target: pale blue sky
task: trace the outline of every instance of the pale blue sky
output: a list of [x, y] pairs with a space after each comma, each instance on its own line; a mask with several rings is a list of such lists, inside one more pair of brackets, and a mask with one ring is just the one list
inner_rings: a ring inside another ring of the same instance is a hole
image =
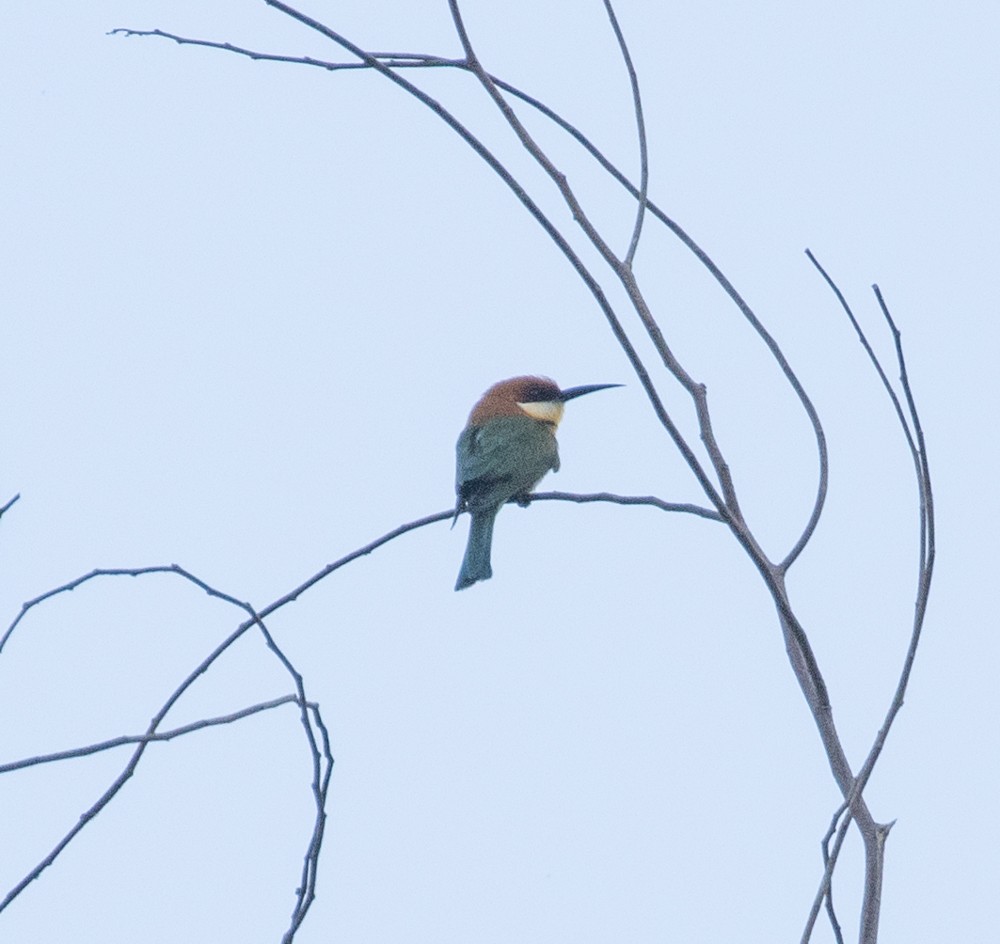
[[[0, 621], [6, 626], [25, 600], [97, 567], [179, 563], [223, 591], [261, 607], [350, 549], [453, 502], [454, 441], [476, 397], [497, 378], [539, 371], [566, 385], [620, 381], [628, 387], [570, 403], [560, 435], [563, 469], [543, 487], [705, 500], [656, 423], [593, 301], [561, 256], [493, 174], [431, 114], [377, 75], [267, 64], [159, 40], [107, 37], [113, 27], [154, 28], [293, 55], [343, 59], [330, 45], [257, 2], [50, 4], [3, 9], [0, 294], [6, 358], [0, 381], [0, 503], [19, 491], [23, 498], [0, 522]], [[336, 763], [318, 897], [298, 942], [796, 941], [820, 876], [819, 840], [839, 801], [813, 726], [791, 674], [771, 606], [749, 565], [719, 525], [645, 509], [547, 504], [504, 510], [497, 523], [493, 581], [453, 593], [467, 526], [435, 525], [402, 538], [321, 583], [271, 622], [330, 726]], [[822, 663], [847, 751], [857, 765], [882, 721], [908, 638], [916, 564], [916, 493], [905, 444], [852, 331], [802, 252], [810, 246], [848, 295], [883, 353], [891, 353], [868, 287], [880, 283], [902, 332], [931, 453], [939, 517], [939, 563], [925, 637], [906, 705], [867, 793], [875, 818], [898, 821], [888, 842], [883, 941], [986, 940], [996, 933], [998, 738], [995, 522], [997, 303], [992, 271], [1000, 248], [997, 11], [993, 4], [647, 4], [622, 0], [618, 10], [642, 83], [650, 150], [650, 194], [711, 253], [778, 338], [822, 414], [832, 450], [829, 504], [814, 541], [790, 575], [791, 594]], [[277, 942], [287, 922], [309, 826], [309, 771], [295, 714], [289, 709], [150, 749], [135, 778], [57, 863], [0, 916], [0, 939], [14, 941]], [[94, 584], [54, 601], [22, 624], [0, 660], [0, 762], [142, 730], [179, 680], [235, 626], [234, 612], [165, 577]], [[777, 557], [808, 515], [817, 470], [807, 426], [757, 342], [677, 242], [650, 222], [635, 267], [672, 347], [708, 392], [748, 517]], [[638, 168], [627, 80], [598, 0], [503, 4], [465, 3], [467, 24], [486, 67], [559, 108], [631, 174]], [[125, 761], [118, 753], [0, 777], [0, 885], [5, 893], [101, 793]], [[365, 47], [459, 55], [445, 3], [351, 2], [307, 9]], [[168, 725], [235, 709], [289, 690], [257, 639], [247, 639], [181, 702]], [[443, 71], [413, 75], [499, 151], [568, 233], [570, 217], [468, 75]], [[628, 246], [633, 208], [590, 162], [530, 119], [617, 252]], [[849, 843], [836, 889], [847, 936], [854, 937], [859, 848]], [[693, 417], [680, 392], [663, 383], [665, 402], [690, 434]]]

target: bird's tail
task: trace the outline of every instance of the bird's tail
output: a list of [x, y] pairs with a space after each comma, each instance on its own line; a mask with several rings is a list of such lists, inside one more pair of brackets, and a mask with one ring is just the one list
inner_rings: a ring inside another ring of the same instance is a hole
[[456, 591], [466, 588], [479, 581], [489, 579], [492, 575], [490, 556], [494, 523], [498, 509], [483, 510], [471, 513], [471, 523], [466, 551], [455, 587]]

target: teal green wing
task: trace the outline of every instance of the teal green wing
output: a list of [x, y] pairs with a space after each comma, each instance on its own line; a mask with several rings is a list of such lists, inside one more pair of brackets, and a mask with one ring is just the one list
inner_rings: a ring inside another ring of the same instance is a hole
[[465, 428], [458, 441], [456, 487], [460, 507], [482, 508], [498, 506], [518, 495], [527, 493], [550, 469], [559, 470], [559, 461], [555, 437], [551, 427], [526, 417], [496, 417], [482, 426]]

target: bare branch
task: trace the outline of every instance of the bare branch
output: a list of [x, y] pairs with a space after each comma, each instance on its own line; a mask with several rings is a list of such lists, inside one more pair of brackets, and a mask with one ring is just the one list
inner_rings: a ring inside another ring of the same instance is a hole
[[[353, 560], [367, 555], [397, 537], [427, 525], [453, 519], [454, 509], [449, 510], [435, 513], [399, 526], [360, 548], [355, 550], [332, 562], [292, 590], [263, 608], [260, 612], [260, 618], [267, 618], [280, 608], [295, 600], [304, 592]], [[723, 520], [721, 516], [709, 509], [682, 503], [668, 503], [654, 497], [622, 496], [606, 493], [586, 495], [558, 492], [548, 492], [529, 495], [529, 500], [558, 500], [582, 503], [604, 501], [620, 504], [647, 504], [668, 511], [685, 512], [716, 520]]]
[[[851, 821], [848, 805], [844, 801], [835, 813], [821, 844], [825, 869], [820, 885], [810, 910], [800, 944], [809, 944], [819, 912], [825, 899], [827, 903], [827, 911], [837, 944], [843, 944], [842, 932], [832, 906], [832, 875]], [[832, 850], [828, 844], [836, 831], [837, 837]], [[846, 813], [841, 822], [840, 817]]]
[[[332, 62], [305, 56], [293, 56], [261, 52], [229, 43], [186, 37], [159, 29], [147, 30], [117, 28], [109, 31], [106, 35], [127, 37], [154, 37], [168, 39], [180, 45], [190, 45], [214, 49], [246, 57], [252, 60], [307, 65], [329, 71], [367, 70], [373, 68], [368, 61], [350, 62]], [[466, 64], [464, 60], [422, 54], [408, 53], [375, 52], [368, 54], [373, 58], [382, 62], [388, 68], [446, 67], [465, 68]]]
[[621, 30], [610, 0], [604, 0], [604, 5], [623, 58], [629, 77], [632, 92], [640, 156], [640, 182], [636, 218], [630, 244], [624, 259], [624, 264], [631, 268], [641, 234], [647, 204], [648, 182], [648, 153], [646, 133], [638, 79], [626, 41]]
[[0, 518], [21, 498], [20, 493], [16, 494], [7, 502], [0, 508]]
[[[901, 382], [917, 445], [916, 450], [910, 449], [921, 490], [921, 514], [920, 559], [922, 568], [932, 572], [935, 547], [935, 525], [931, 481], [925, 440], [922, 425], [912, 392], [902, 346], [901, 334], [892, 318], [878, 285], [873, 285], [872, 289], [893, 336]], [[930, 580], [928, 571], [921, 610], [925, 607]]]
[[877, 285], [872, 288], [892, 334], [901, 380], [907, 405], [906, 414], [880, 361], [841, 291], [808, 249], [808, 257], [834, 292], [855, 330], [885, 389], [894, 409], [912, 458], [918, 487], [920, 532], [919, 561], [915, 608], [910, 641], [896, 689], [882, 726], [858, 775], [859, 792], [864, 788], [882, 750], [894, 720], [902, 706], [920, 639], [932, 579], [935, 553], [935, 526], [931, 478], [922, 427], [910, 384], [900, 335]]
[[59, 594], [72, 591], [90, 581], [98, 578], [123, 576], [138, 577], [150, 574], [174, 574], [180, 576], [199, 587], [209, 595], [241, 608], [247, 605], [232, 597], [216, 590], [176, 564], [133, 568], [99, 568], [60, 586], [54, 588], [23, 604], [21, 611], [13, 621], [0, 639], [0, 654], [14, 631], [28, 612], [48, 599]]
[[227, 715], [204, 719], [166, 731], [149, 734], [121, 736], [81, 747], [0, 764], [0, 774], [39, 765], [87, 756], [131, 744], [140, 744], [170, 740], [210, 727], [232, 723], [258, 713], [296, 702], [295, 696], [288, 695], [256, 704]]
[[886, 374], [878, 357], [871, 346], [864, 332], [842, 292], [818, 261], [810, 249], [806, 249], [806, 254], [833, 292], [847, 315], [875, 369], [893, 406], [907, 442], [912, 452], [916, 453], [916, 447], [905, 415], [899, 400]]
[[[861, 795], [881, 753], [895, 718], [902, 706], [920, 638], [933, 572], [935, 531], [931, 482], [922, 428], [910, 385], [900, 335], [877, 286], [872, 286], [883, 315], [892, 333], [908, 414], [904, 411], [891, 382], [842, 292], [808, 249], [807, 255], [836, 296], [855, 330], [892, 404], [913, 460], [919, 493], [920, 549], [915, 612], [908, 649], [892, 701], [871, 749], [855, 780], [848, 801]], [[865, 841], [866, 855], [866, 888], [862, 911], [862, 941], [876, 940], [879, 918], [882, 870], [884, 866], [884, 843], [892, 824], [878, 824], [873, 836], [859, 823]], [[857, 819], [855, 807], [850, 807]]]
[[[19, 882], [12, 888], [0, 903], [1, 912], [52, 864], [69, 844], [107, 805], [117, 794], [134, 773], [150, 741], [166, 714], [196, 679], [246, 631], [244, 626], [231, 633], [177, 688], [151, 722], [144, 736], [121, 773], [90, 808], [83, 813], [74, 825], [45, 857]], [[24, 606], [21, 613], [7, 632], [5, 640], [28, 610], [59, 592], [67, 592], [90, 580], [106, 576], [138, 576], [151, 573], [173, 573], [242, 609], [252, 610], [248, 604], [242, 604], [226, 594], [217, 591], [176, 565], [165, 567], [95, 571], [40, 597]]]
[[[313, 770], [312, 789], [316, 813], [312, 831], [304, 859], [300, 882], [296, 891], [296, 903], [293, 910], [289, 927], [283, 938], [284, 944], [290, 944], [314, 900], [318, 871], [318, 861], [325, 829], [327, 796], [334, 762], [330, 747], [328, 730], [322, 720], [318, 705], [307, 700], [302, 676], [286, 656], [262, 621], [258, 618], [256, 622], [265, 640], [267, 646], [278, 659], [292, 678], [297, 692], [301, 721], [309, 747]], [[313, 722], [317, 726], [323, 746], [322, 755], [313, 730]]]
[[[321, 736], [323, 767], [314, 762], [314, 776], [312, 785], [317, 812], [313, 831], [304, 861], [302, 877], [298, 892], [298, 898], [289, 929], [283, 937], [283, 944], [290, 944], [314, 899], [317, 880], [319, 856], [325, 830], [325, 809], [334, 761], [331, 749], [329, 731], [322, 718], [318, 703], [309, 703], [312, 721]], [[303, 723], [312, 741], [311, 728], [304, 719]]]
[[[909, 644], [896, 688], [882, 725], [858, 775], [859, 789], [864, 788], [883, 749], [894, 720], [903, 705], [921, 636], [933, 574], [935, 555], [935, 522], [933, 496], [929, 465], [922, 426], [910, 385], [900, 334], [891, 316], [877, 284], [873, 289], [884, 317], [892, 333], [900, 375], [914, 436], [906, 436], [914, 464], [919, 494], [920, 546], [915, 605]], [[902, 425], [908, 430], [900, 410], [896, 410]]]
[[578, 494], [553, 491], [551, 492], [533, 493], [527, 497], [530, 502], [552, 500], [568, 501], [578, 503], [607, 502], [622, 505], [646, 505], [658, 508], [663, 511], [685, 513], [720, 522], [726, 521], [717, 511], [693, 504], [666, 502], [654, 496], [623, 496], [605, 492], [588, 494]]
[[[177, 565], [157, 567], [95, 571], [25, 604], [21, 612], [6, 634], [5, 640], [28, 611], [58, 593], [71, 591], [86, 582], [102, 577], [130, 576], [135, 577], [158, 573], [167, 573], [181, 577], [215, 597], [226, 601], [250, 614], [250, 618], [234, 631], [207, 656], [172, 693], [154, 717], [145, 733], [136, 740], [137, 746], [121, 773], [40, 862], [14, 886], [0, 903], [1, 912], [51, 865], [84, 828], [108, 805], [134, 773], [148, 745], [157, 739], [158, 729], [165, 716], [197, 678], [206, 672], [219, 657], [252, 626], [258, 626], [266, 636], [266, 627], [251, 606], [215, 589]], [[317, 709], [311, 709], [305, 698], [300, 678], [286, 658], [277, 651], [286, 667], [298, 680], [298, 696], [294, 701], [299, 701], [315, 771], [326, 765], [322, 780], [314, 775], [314, 792], [317, 798], [317, 813], [305, 858], [304, 879], [299, 885], [291, 926], [285, 937], [289, 943], [314, 897], [315, 865], [325, 819], [325, 802], [330, 768], [333, 762], [325, 729], [320, 727], [324, 751], [322, 760], [310, 726], [313, 721], [319, 726], [323, 724]]]

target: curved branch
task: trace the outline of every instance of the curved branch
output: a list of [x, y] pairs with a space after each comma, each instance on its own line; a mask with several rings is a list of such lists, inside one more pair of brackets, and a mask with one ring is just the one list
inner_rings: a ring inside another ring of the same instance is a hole
[[[831, 925], [837, 944], [844, 944], [841, 929], [833, 908], [831, 889], [833, 872], [849, 827], [851, 822], [851, 817], [845, 801], [838, 809], [832, 818], [831, 823], [821, 845], [825, 869], [823, 876], [810, 910], [801, 939], [799, 944], [809, 944], [818, 914], [825, 900], [827, 904], [827, 910]], [[835, 832], [837, 833], [832, 852], [829, 843]], [[839, 818], [846, 812], [844, 819]]]
[[[296, 900], [289, 927], [283, 938], [283, 944], [291, 944], [296, 932], [304, 920], [315, 897], [319, 857], [325, 830], [327, 797], [334, 763], [328, 731], [322, 719], [318, 704], [307, 700], [302, 676], [277, 644], [263, 622], [257, 617], [256, 622], [268, 647], [280, 661], [294, 681], [300, 712], [300, 719], [309, 748], [313, 772], [311, 787], [316, 811], [312, 831], [304, 858], [300, 881], [296, 890]], [[318, 729], [322, 743], [322, 754], [313, 729], [313, 723]]]
[[[877, 286], [872, 287], [892, 335], [908, 413], [904, 409], [879, 359], [840, 289], [811, 252], [806, 249], [806, 254], [833, 292], [854, 328], [891, 402], [914, 464], [919, 496], [919, 560], [915, 610], [910, 640], [896, 689], [882, 725], [869, 752], [856, 777], [848, 801], [856, 818], [852, 798], [860, 798], [883, 748], [895, 718], [902, 706], [920, 639], [932, 579], [935, 553], [935, 521], [930, 473], [922, 427], [910, 385], [900, 334]], [[873, 836], [862, 826], [866, 855], [866, 887], [862, 915], [862, 940], [875, 940], [879, 920], [881, 877], [884, 860], [884, 843], [893, 823], [877, 825]]]
[[[166, 714], [186, 690], [246, 629], [238, 629], [219, 645], [175, 691], [151, 722], [142, 740], [121, 773], [90, 808], [83, 813], [74, 825], [55, 846], [25, 877], [12, 888], [0, 903], [1, 912], [51, 865], [76, 836], [101, 812], [132, 776], [150, 741]], [[97, 570], [26, 603], [4, 637], [5, 642], [28, 611], [58, 593], [71, 591], [88, 581], [107, 576], [138, 576], [151, 573], [173, 573], [191, 582], [213, 596], [226, 601], [237, 607], [249, 609], [249, 605], [210, 587], [198, 578], [176, 565], [165, 567], [127, 569]]]
[[911, 388], [900, 335], [877, 284], [873, 289], [883, 316], [891, 332], [907, 408], [905, 412], [880, 361], [842, 293], [811, 252], [807, 250], [808, 257], [834, 292], [855, 330], [885, 389], [894, 409], [913, 461], [919, 496], [919, 558], [915, 605], [910, 640], [897, 686], [882, 725], [857, 777], [859, 791], [863, 790], [882, 751], [895, 718], [902, 706], [920, 641], [934, 568], [936, 534], [932, 485], [925, 440], [919, 414]]
[[0, 655], [14, 631], [28, 612], [48, 599], [62, 593], [70, 592], [96, 578], [124, 576], [138, 577], [150, 574], [175, 574], [188, 580], [211, 596], [238, 607], [246, 605], [227, 594], [218, 591], [177, 565], [173, 564], [133, 568], [98, 568], [73, 580], [45, 592], [23, 604], [20, 612], [0, 638]]
[[633, 100], [633, 107], [635, 115], [640, 156], [640, 183], [635, 224], [629, 247], [624, 258], [624, 263], [628, 268], [632, 266], [642, 229], [647, 204], [648, 182], [648, 147], [638, 79], [628, 47], [610, 0], [604, 0], [604, 6], [621, 52], [629, 77]]
[[[161, 573], [179, 576], [210, 595], [249, 613], [250, 617], [217, 646], [182, 682], [167, 699], [150, 723], [145, 733], [136, 740], [137, 746], [121, 773], [40, 862], [10, 890], [0, 903], [1, 912], [50, 866], [76, 837], [111, 801], [134, 774], [149, 744], [160, 739], [158, 729], [164, 718], [185, 692], [237, 640], [254, 625], [260, 629], [268, 645], [295, 679], [297, 694], [293, 700], [300, 705], [300, 716], [305, 729], [314, 771], [313, 791], [317, 808], [312, 834], [304, 857], [303, 876], [296, 890], [296, 902], [290, 926], [284, 937], [285, 944], [290, 944], [314, 897], [316, 868], [325, 820], [325, 804], [333, 761], [328, 734], [317, 707], [306, 699], [301, 676], [274, 644], [260, 616], [250, 605], [214, 588], [177, 564], [166, 566], [124, 569], [99, 569], [48, 592], [26, 603], [3, 637], [5, 643], [29, 611], [58, 593], [69, 592], [90, 581], [101, 577], [140, 576]], [[313, 724], [321, 734], [322, 754], [313, 731]]]

